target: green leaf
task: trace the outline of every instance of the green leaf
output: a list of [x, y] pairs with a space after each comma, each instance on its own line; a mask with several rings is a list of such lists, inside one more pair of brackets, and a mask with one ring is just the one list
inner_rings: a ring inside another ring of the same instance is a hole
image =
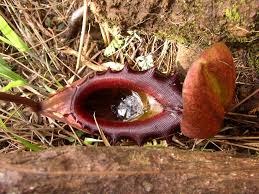
[[125, 44], [125, 41], [123, 37], [119, 35], [115, 36], [114, 38], [105, 50], [104, 52], [104, 56], [108, 57], [112, 55]]
[[140, 56], [136, 58], [136, 63], [139, 68], [140, 71], [144, 71], [149, 69], [153, 67], [154, 66], [153, 57], [151, 54], [146, 55], [148, 56]]
[[75, 142], [75, 138], [71, 136], [66, 138], [70, 143], [71, 143]]
[[103, 142], [103, 140], [96, 139], [92, 138], [85, 138], [83, 143], [86, 145], [91, 145], [92, 143], [99, 142]]
[[28, 52], [29, 50], [28, 46], [26, 44], [11, 28], [1, 15], [0, 16], [0, 30], [6, 38], [6, 39], [3, 37], [0, 38], [0, 40], [4, 41], [4, 42], [13, 46], [19, 51], [22, 52]]
[[[79, 139], [80, 138], [85, 134], [83, 131], [77, 130], [76, 129], [75, 133]], [[67, 140], [71, 143], [75, 142], [76, 140], [76, 138], [72, 136], [68, 137], [67, 136]]]
[[85, 133], [83, 131], [77, 130], [75, 132], [78, 137], [81, 138]]

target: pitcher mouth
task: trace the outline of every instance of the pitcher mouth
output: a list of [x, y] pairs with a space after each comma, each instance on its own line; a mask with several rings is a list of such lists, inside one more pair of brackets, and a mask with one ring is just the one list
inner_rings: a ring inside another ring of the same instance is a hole
[[[127, 89], [125, 86], [109, 87], [106, 86], [105, 88], [100, 88], [95, 90], [90, 93], [82, 92], [75, 100], [75, 113], [83, 119], [86, 117], [93, 117], [94, 114], [98, 120], [100, 119], [109, 121], [120, 122], [133, 122], [139, 120], [144, 120], [150, 118], [163, 111], [163, 107], [154, 97], [147, 94], [143, 91], [138, 90], [134, 90], [129, 86]], [[114, 82], [112, 80], [111, 84]]]
[[[173, 133], [174, 129], [179, 127], [181, 116], [182, 100], [180, 86], [176, 75], [169, 78], [163, 78], [156, 75], [154, 69], [143, 72], [135, 72], [129, 69], [125, 68], [119, 72], [111, 72], [109, 71], [104, 74], [98, 75], [88, 79], [85, 78], [74, 83], [69, 87], [60, 92], [61, 95], [57, 94], [52, 98], [52, 107], [56, 106], [55, 112], [61, 112], [57, 109], [62, 109], [63, 116], [62, 120], [80, 129], [94, 133], [98, 133], [98, 129], [95, 122], [95, 116], [99, 126], [106, 135], [110, 136], [112, 141], [116, 141], [122, 137], [133, 139], [139, 144], [143, 143], [147, 138], [162, 137], [166, 137]], [[62, 98], [63, 102], [59, 105], [54, 103]]]

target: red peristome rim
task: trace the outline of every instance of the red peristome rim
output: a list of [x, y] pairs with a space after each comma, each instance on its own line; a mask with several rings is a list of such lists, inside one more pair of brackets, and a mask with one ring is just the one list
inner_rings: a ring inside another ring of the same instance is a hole
[[98, 125], [103, 129], [104, 133], [112, 137], [114, 141], [121, 137], [128, 137], [140, 143], [149, 137], [165, 137], [173, 133], [174, 128], [179, 127], [179, 123], [181, 118], [182, 101], [180, 87], [176, 77], [166, 78], [157, 77], [154, 73], [154, 69], [144, 72], [133, 72], [125, 68], [122, 72], [108, 72], [105, 74], [95, 76], [82, 83], [78, 86], [71, 103], [71, 110], [73, 110], [73, 116], [75, 120], [81, 124], [82, 128], [90, 129], [93, 133], [98, 133], [98, 129], [95, 124], [93, 116], [89, 115], [82, 115], [79, 110], [78, 104], [78, 99], [81, 99], [81, 94], [85, 97], [94, 91], [106, 88], [125, 88], [137, 91], [142, 91], [156, 98], [164, 107], [164, 111], [152, 117], [142, 121], [121, 122], [104, 120], [100, 118], [97, 118]]

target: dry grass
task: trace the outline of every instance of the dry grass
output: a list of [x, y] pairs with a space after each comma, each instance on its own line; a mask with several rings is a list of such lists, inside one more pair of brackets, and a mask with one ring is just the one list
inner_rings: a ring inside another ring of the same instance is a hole
[[[134, 33], [127, 38], [124, 47], [108, 58], [104, 56], [104, 49], [111, 41], [112, 37], [104, 26], [101, 26], [90, 17], [89, 25], [86, 25], [86, 29], [87, 35], [81, 37], [81, 42], [79, 37], [69, 41], [65, 41], [64, 36], [67, 32], [69, 17], [73, 11], [79, 7], [76, 1], [66, 0], [35, 1], [31, 0], [26, 1], [12, 0], [3, 0], [0, 4], [0, 12], [12, 27], [30, 47], [32, 51], [23, 55], [5, 44], [1, 44], [0, 49], [1, 54], [7, 62], [15, 67], [15, 71], [21, 75], [29, 81], [29, 85], [13, 89], [12, 93], [18, 93], [26, 97], [41, 101], [47, 98], [51, 93], [56, 91], [82, 77], [87, 75], [95, 70], [102, 70], [101, 62], [112, 61], [130, 65], [134, 67], [136, 56], [152, 53], [155, 63], [163, 74], [167, 75], [173, 72], [177, 47], [173, 42], [160, 40], [153, 36]], [[28, 149], [11, 134], [15, 134], [27, 140], [44, 148], [57, 146], [77, 144], [90, 146], [90, 144], [84, 144], [84, 137], [92, 137], [73, 128], [67, 125], [45, 117], [41, 117], [23, 107], [8, 103], [1, 102], [0, 113], [0, 117], [4, 122], [8, 130], [0, 129], [0, 152], [10, 152], [20, 150]], [[241, 112], [240, 109], [245, 103], [241, 103], [233, 112], [228, 114], [226, 119], [225, 126], [220, 134], [211, 139], [205, 140], [195, 140], [189, 139], [176, 132], [172, 137], [173, 145], [185, 149], [200, 149], [206, 151], [224, 150], [254, 154], [259, 154], [258, 114], [251, 112]], [[241, 55], [237, 55], [236, 60], [238, 73], [237, 82], [238, 87], [236, 101], [239, 102], [247, 96], [254, 92], [254, 82], [256, 79], [256, 71], [251, 67], [246, 64], [246, 60]], [[166, 146], [165, 141], [156, 140], [152, 145]], [[245, 94], [240, 95], [239, 89], [243, 87], [250, 88]], [[133, 143], [127, 140], [123, 140], [117, 145], [130, 145]], [[102, 145], [104, 144], [93, 141], [92, 145]], [[1, 86], [6, 85], [7, 81], [1, 80]], [[254, 96], [250, 96], [247, 101]], [[81, 58], [77, 57], [82, 54]]]

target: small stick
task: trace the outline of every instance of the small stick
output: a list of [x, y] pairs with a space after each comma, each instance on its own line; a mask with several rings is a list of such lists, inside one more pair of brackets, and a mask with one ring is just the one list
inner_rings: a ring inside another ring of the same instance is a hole
[[16, 95], [9, 94], [4, 92], [0, 92], [0, 100], [16, 103], [14, 104], [21, 104], [31, 108], [34, 112], [38, 112], [37, 113], [41, 111], [41, 103], [39, 102], [35, 102], [35, 101], [25, 97], [23, 97]]
[[257, 93], [259, 92], [259, 89], [256, 90], [251, 94], [237, 104], [229, 111], [233, 111], [234, 110], [246, 101]]
[[104, 144], [106, 145], [104, 146], [110, 147], [111, 146], [108, 140], [105, 136], [104, 132], [103, 131], [99, 126], [99, 125], [95, 116], [95, 111], [93, 115], [96, 126], [98, 128], [99, 132]]
[[78, 56], [76, 66], [76, 70], [78, 70], [80, 66], [81, 58], [82, 51], [84, 42], [84, 37], [86, 29], [87, 17], [89, 16], [87, 15], [88, 9], [88, 1], [86, 0], [84, 0], [84, 4], [83, 19], [82, 27], [81, 32], [80, 41], [79, 45]]

